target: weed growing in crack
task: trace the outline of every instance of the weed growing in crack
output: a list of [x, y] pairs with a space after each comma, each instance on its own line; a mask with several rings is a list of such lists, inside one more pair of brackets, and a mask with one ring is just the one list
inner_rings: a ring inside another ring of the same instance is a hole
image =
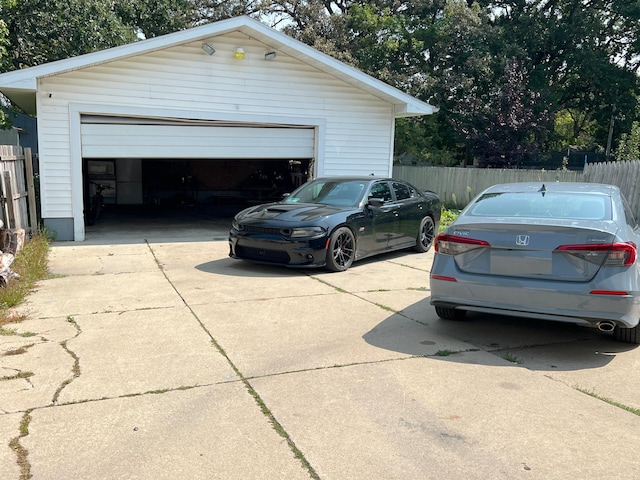
[[0, 356], [11, 356], [20, 355], [25, 353], [36, 344], [28, 344], [30, 345], [25, 345], [21, 347], [11, 350], [5, 352]]
[[0, 377], [0, 381], [5, 381], [19, 379], [26, 379], [31, 377], [35, 374], [33, 372], [23, 371], [13, 375], [5, 376]]
[[20, 444], [20, 440], [29, 434], [29, 425], [31, 421], [31, 415], [32, 410], [27, 410], [23, 416], [20, 426], [20, 431], [19, 436], [15, 437], [9, 442], [9, 446], [16, 455], [17, 457], [17, 463], [20, 469], [20, 480], [24, 480], [32, 478], [31, 471], [31, 466], [28, 460], [28, 451]]
[[521, 362], [518, 357], [510, 353], [506, 353], [501, 357], [504, 359], [509, 362], [516, 364], [520, 364]]
[[585, 394], [602, 401], [611, 405], [629, 412], [635, 415], [640, 416], [640, 409], [631, 407], [620, 403], [606, 397], [600, 395], [594, 392], [593, 389], [588, 389], [582, 388], [578, 386], [574, 386], [575, 389]]
[[375, 303], [375, 305], [382, 309], [393, 313], [397, 313], [396, 310], [395, 310], [390, 307], [377, 303]]
[[435, 353], [435, 356], [440, 356], [442, 357], [449, 356], [457, 352], [447, 349], [442, 349], [444, 350], [440, 350]]

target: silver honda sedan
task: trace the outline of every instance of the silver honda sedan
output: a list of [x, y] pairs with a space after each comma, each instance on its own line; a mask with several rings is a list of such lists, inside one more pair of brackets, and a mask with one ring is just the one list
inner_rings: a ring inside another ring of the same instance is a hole
[[431, 302], [441, 319], [462, 320], [466, 312], [470, 311], [573, 323], [596, 327], [603, 331], [612, 332], [615, 339], [631, 343], [640, 343], [640, 263], [637, 257], [637, 247], [640, 243], [640, 231], [633, 214], [618, 187], [610, 185], [583, 183], [515, 183], [491, 186], [475, 198], [449, 227], [435, 239], [435, 254], [431, 272]]

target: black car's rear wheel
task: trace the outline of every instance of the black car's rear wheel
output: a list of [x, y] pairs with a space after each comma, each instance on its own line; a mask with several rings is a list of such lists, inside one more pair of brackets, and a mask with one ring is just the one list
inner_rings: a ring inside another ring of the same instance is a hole
[[460, 321], [464, 319], [466, 315], [466, 311], [447, 307], [435, 306], [436, 314], [443, 319], [448, 320]]
[[627, 343], [640, 344], [640, 337], [639, 324], [632, 328], [625, 328], [615, 325], [613, 332], [613, 336], [615, 340]]
[[430, 216], [426, 216], [426, 217], [422, 219], [417, 237], [416, 242], [415, 250], [420, 253], [424, 253], [428, 251], [431, 247], [433, 243], [435, 236], [435, 224], [433, 220]]
[[353, 234], [349, 228], [345, 227], [340, 227], [334, 231], [331, 235], [327, 252], [326, 266], [328, 270], [336, 272], [346, 270], [352, 265], [355, 255], [355, 239]]

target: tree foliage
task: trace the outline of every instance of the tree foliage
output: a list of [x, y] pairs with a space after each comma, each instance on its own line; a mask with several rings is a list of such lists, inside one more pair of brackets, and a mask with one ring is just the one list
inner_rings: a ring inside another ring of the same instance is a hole
[[[616, 160], [621, 161], [627, 161], [640, 160], [640, 115], [637, 115], [638, 120], [633, 121], [629, 133], [626, 132], [621, 135], [620, 141], [615, 156]], [[640, 99], [636, 111], [636, 112], [640, 114]]]
[[110, 2], [103, 0], [67, 0], [63, 1], [53, 0], [0, 0], [0, 8], [8, 29], [8, 36], [11, 46], [11, 54], [3, 58], [3, 71], [23, 68], [102, 49], [129, 42], [135, 39], [134, 32], [126, 27], [114, 13]]
[[432, 163], [451, 164], [473, 159], [484, 166], [520, 166], [552, 149], [563, 150], [569, 146], [597, 146], [620, 157], [634, 137], [640, 113], [634, 108], [640, 93], [640, 2], [627, 0], [391, 0], [64, 0], [0, 0], [5, 30], [0, 22], [0, 70], [7, 71], [77, 55], [238, 15], [252, 15], [298, 39], [440, 108], [435, 116], [399, 120], [396, 127], [396, 153]]

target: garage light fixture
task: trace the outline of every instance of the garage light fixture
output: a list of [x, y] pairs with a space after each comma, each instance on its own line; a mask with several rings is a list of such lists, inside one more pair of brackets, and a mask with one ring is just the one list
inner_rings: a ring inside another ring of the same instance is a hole
[[244, 59], [245, 55], [245, 52], [243, 48], [241, 47], [236, 47], [234, 50], [235, 58], [238, 59]]
[[275, 51], [265, 51], [265, 52], [264, 56], [265, 60], [271, 60], [275, 59], [277, 55]]
[[211, 44], [207, 43], [203, 43], [201, 47], [203, 51], [209, 55], [212, 55], [216, 53], [216, 51], [214, 47]]

